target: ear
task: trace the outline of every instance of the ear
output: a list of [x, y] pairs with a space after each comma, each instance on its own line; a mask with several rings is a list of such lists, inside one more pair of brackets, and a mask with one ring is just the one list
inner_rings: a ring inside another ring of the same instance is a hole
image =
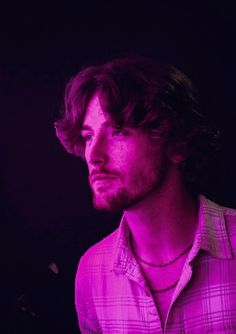
[[187, 144], [185, 143], [170, 143], [168, 147], [168, 152], [167, 152], [169, 160], [170, 161], [175, 164], [179, 164], [185, 160], [186, 160], [187, 156]]

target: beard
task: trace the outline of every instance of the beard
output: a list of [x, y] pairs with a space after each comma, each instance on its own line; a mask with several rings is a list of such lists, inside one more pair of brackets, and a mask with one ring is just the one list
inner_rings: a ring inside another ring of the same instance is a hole
[[112, 213], [119, 213], [133, 206], [154, 192], [160, 191], [166, 180], [168, 167], [166, 163], [162, 164], [150, 171], [145, 173], [141, 173], [131, 182], [129, 186], [123, 186], [121, 182], [121, 186], [116, 188], [108, 187], [100, 187], [99, 191], [95, 191], [91, 185], [92, 192], [93, 198], [93, 204], [96, 210]]
[[138, 200], [138, 198], [131, 197], [129, 193], [126, 188], [121, 188], [115, 193], [107, 194], [109, 193], [103, 194], [104, 193], [95, 194], [93, 191], [93, 204], [96, 210], [103, 211], [111, 213], [119, 213], [130, 207], [135, 204]]

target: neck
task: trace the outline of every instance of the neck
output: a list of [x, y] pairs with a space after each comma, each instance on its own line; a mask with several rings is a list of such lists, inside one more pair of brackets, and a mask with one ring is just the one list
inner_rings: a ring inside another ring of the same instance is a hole
[[131, 232], [131, 243], [134, 250], [139, 256], [154, 262], [165, 262], [173, 258], [179, 254], [193, 242], [197, 224], [198, 216], [198, 211], [197, 204], [193, 197], [188, 193], [182, 183], [172, 185], [170, 184], [160, 191], [156, 191], [152, 193], [144, 199], [132, 207], [125, 211], [125, 216]]

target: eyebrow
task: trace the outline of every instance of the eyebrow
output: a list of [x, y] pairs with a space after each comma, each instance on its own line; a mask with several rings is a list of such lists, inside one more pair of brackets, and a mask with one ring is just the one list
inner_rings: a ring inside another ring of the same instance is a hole
[[90, 126], [88, 125], [82, 125], [81, 130], [81, 131], [92, 130]]
[[[86, 124], [82, 125], [80, 132], [81, 131], [82, 132], [83, 131], [87, 131], [85, 130], [90, 131], [92, 130], [91, 126], [90, 126]], [[102, 126], [107, 127], [111, 126], [111, 123], [107, 121], [106, 120], [103, 124], [102, 122]]]

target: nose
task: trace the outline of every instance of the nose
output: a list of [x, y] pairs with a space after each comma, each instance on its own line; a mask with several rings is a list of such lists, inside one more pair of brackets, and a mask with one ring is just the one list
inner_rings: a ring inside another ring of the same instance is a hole
[[108, 144], [107, 139], [102, 136], [98, 136], [100, 137], [93, 138], [88, 148], [86, 149], [85, 156], [87, 163], [91, 165], [103, 165], [107, 163], [108, 159]]

